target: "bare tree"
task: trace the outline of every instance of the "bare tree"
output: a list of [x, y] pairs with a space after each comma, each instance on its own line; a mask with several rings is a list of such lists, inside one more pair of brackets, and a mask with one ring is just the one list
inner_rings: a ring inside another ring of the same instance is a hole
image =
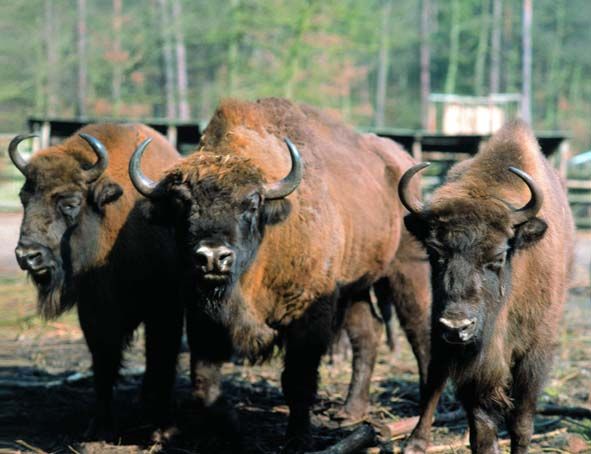
[[492, 34], [490, 69], [490, 93], [498, 93], [500, 89], [500, 62], [501, 40], [501, 30], [502, 26], [501, 22], [502, 16], [503, 0], [493, 0]]
[[186, 57], [186, 50], [182, 26], [182, 13], [180, 0], [172, 0], [172, 10], [175, 34], [177, 73], [177, 83], [179, 110], [179, 118], [182, 120], [188, 120], [190, 117], [190, 106], [188, 100], [188, 81]]
[[86, 41], [87, 37], [86, 22], [86, 0], [77, 0], [77, 42], [78, 72], [77, 95], [76, 112], [77, 116], [82, 117], [87, 116], [86, 107], [87, 85], [87, 46]]
[[58, 69], [58, 57], [57, 40], [55, 34], [55, 5], [53, 0], [44, 0], [44, 38], [46, 49], [47, 80], [46, 87], [46, 96], [47, 102], [45, 111], [48, 116], [56, 116], [58, 107], [58, 92], [59, 88]]
[[489, 16], [490, 0], [481, 0], [481, 14], [479, 35], [474, 70], [474, 93], [477, 95], [482, 95], [484, 84], [484, 75], [487, 51], [488, 51], [490, 14]]
[[522, 94], [522, 99], [521, 114], [523, 119], [527, 122], [531, 124], [532, 120], [531, 109], [531, 78], [532, 56], [532, 38], [531, 34], [533, 10], [532, 9], [532, 0], [523, 0], [523, 53]]
[[118, 115], [121, 107], [121, 90], [123, 77], [122, 58], [122, 43], [121, 33], [122, 27], [122, 0], [113, 0], [113, 38], [112, 61], [112, 89], [113, 109], [114, 115]]
[[460, 5], [459, 0], [452, 0], [451, 7], [451, 22], [449, 40], [449, 53], [447, 73], [445, 83], [445, 93], [451, 94], [455, 92], [456, 86], [457, 73], [459, 62], [459, 54], [460, 22]]
[[429, 105], [430, 83], [430, 26], [431, 4], [430, 0], [422, 0], [421, 13], [420, 42], [421, 40], [420, 51], [421, 95], [421, 127], [426, 130], [429, 126]]
[[171, 23], [168, 11], [166, 0], [158, 0], [160, 11], [161, 32], [163, 61], [164, 66], [165, 82], [166, 108], [166, 116], [169, 120], [175, 118], [177, 109], [176, 106], [174, 91], [174, 77], [173, 56], [170, 32]]
[[389, 63], [390, 36], [391, 22], [392, 0], [385, 0], [383, 4], [381, 15], [382, 15], [381, 34], [378, 71], [376, 97], [376, 104], [375, 125], [378, 127], [383, 127], [385, 122], [385, 103], [387, 95], [387, 83]]

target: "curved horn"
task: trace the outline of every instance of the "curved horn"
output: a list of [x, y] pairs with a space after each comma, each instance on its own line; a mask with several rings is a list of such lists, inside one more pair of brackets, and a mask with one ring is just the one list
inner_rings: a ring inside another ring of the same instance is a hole
[[132, 156], [132, 157], [129, 163], [129, 172], [130, 178], [136, 190], [146, 197], [151, 197], [154, 190], [158, 183], [158, 182], [152, 180], [142, 173], [141, 168], [141, 160], [145, 150], [152, 140], [150, 137], [138, 145]]
[[527, 204], [523, 207], [514, 211], [512, 216], [514, 224], [520, 224], [535, 216], [541, 208], [543, 203], [543, 194], [541, 190], [527, 173], [515, 167], [510, 167], [507, 169], [516, 175], [526, 183], [531, 193], [531, 197]]
[[399, 182], [398, 187], [398, 192], [401, 202], [407, 210], [411, 213], [418, 214], [423, 210], [423, 204], [419, 201], [415, 200], [411, 202], [409, 197], [408, 190], [408, 186], [411, 180], [415, 174], [427, 167], [432, 163], [428, 162], [423, 162], [415, 165], [408, 169], [403, 175]]
[[85, 177], [87, 182], [91, 182], [96, 180], [103, 174], [107, 167], [109, 162], [108, 153], [104, 145], [96, 138], [92, 136], [87, 134], [82, 133], [78, 135], [87, 142], [91, 147], [97, 156], [97, 162], [89, 169], [85, 171]]
[[289, 150], [291, 158], [292, 166], [289, 174], [283, 179], [277, 182], [264, 185], [264, 190], [265, 198], [269, 200], [280, 199], [285, 197], [294, 191], [300, 183], [303, 175], [303, 165], [301, 157], [295, 145], [286, 137], [284, 140]]
[[29, 134], [24, 134], [18, 135], [12, 139], [10, 143], [9, 142], [8, 153], [10, 158], [13, 163], [22, 174], [26, 176], [27, 174], [26, 172], [27, 162], [18, 151], [18, 145], [23, 141], [31, 138], [40, 137], [36, 134]]

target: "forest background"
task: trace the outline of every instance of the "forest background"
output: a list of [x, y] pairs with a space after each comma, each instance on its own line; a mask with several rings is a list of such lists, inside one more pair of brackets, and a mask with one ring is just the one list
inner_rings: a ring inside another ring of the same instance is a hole
[[221, 97], [252, 98], [282, 96], [331, 110], [356, 127], [419, 129], [426, 124], [425, 105], [429, 92], [486, 96], [492, 93], [522, 93], [524, 78], [524, 6], [531, 3], [531, 78], [531, 121], [537, 130], [566, 130], [573, 138], [573, 152], [591, 149], [591, 0], [120, 0], [0, 0], [0, 132], [22, 132], [27, 116], [157, 118], [207, 121]]

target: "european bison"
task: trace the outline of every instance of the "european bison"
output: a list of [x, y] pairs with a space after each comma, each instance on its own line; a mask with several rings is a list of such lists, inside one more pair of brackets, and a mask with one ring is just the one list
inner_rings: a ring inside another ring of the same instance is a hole
[[219, 396], [219, 370], [206, 364], [220, 364], [236, 352], [256, 361], [269, 355], [276, 344], [284, 345], [286, 351], [282, 385], [290, 410], [287, 434], [291, 447], [297, 447], [304, 439], [310, 424], [309, 410], [315, 399], [319, 361], [329, 344], [334, 329], [344, 317], [346, 305], [366, 304], [370, 286], [386, 275], [398, 249], [403, 209], [396, 197], [397, 182], [402, 172], [412, 164], [412, 159], [393, 142], [370, 135], [361, 135], [310, 107], [296, 105], [282, 99], [265, 99], [255, 103], [226, 101], [219, 107], [204, 134], [199, 150], [168, 171], [161, 181], [153, 181], [138, 170], [147, 142], [138, 147], [130, 164], [130, 175], [137, 189], [152, 200], [152, 219], [174, 225], [185, 268], [184, 291], [192, 296], [187, 315], [188, 335], [193, 357], [192, 372], [196, 395], [209, 405]]
[[81, 327], [91, 353], [97, 402], [96, 417], [89, 427], [88, 436], [109, 437], [113, 435], [112, 391], [122, 359], [122, 353], [140, 323], [145, 322], [146, 346], [146, 366], [142, 394], [158, 423], [165, 424], [175, 373], [176, 360], [182, 332], [182, 304], [178, 294], [176, 245], [171, 230], [149, 224], [136, 204], [141, 197], [132, 186], [127, 171], [130, 155], [139, 142], [151, 137], [154, 151], [144, 163], [144, 170], [153, 177], [159, 176], [164, 168], [180, 158], [175, 149], [157, 132], [143, 125], [94, 124], [85, 127], [62, 143], [39, 151], [27, 163], [17, 150], [18, 144], [34, 135], [17, 136], [9, 145], [9, 153], [13, 163], [27, 178], [20, 192], [24, 213], [16, 255], [19, 265], [30, 275], [38, 293], [38, 311], [45, 319], [53, 319], [76, 305]]
[[432, 269], [433, 305], [432, 309], [431, 354], [426, 391], [423, 397], [420, 420], [406, 446], [405, 453], [426, 452], [434, 409], [448, 376], [452, 378], [469, 420], [471, 450], [478, 453], [499, 452], [497, 441], [497, 424], [507, 417], [512, 453], [526, 453], [531, 439], [536, 402], [550, 367], [563, 306], [567, 293], [567, 281], [573, 248], [574, 226], [565, 191], [558, 175], [542, 155], [532, 132], [525, 123], [515, 122], [502, 127], [476, 156], [451, 170], [447, 182], [434, 193], [431, 201], [425, 208], [407, 194], [406, 186], [410, 178], [428, 164], [420, 164], [409, 169], [400, 181], [400, 199], [411, 212], [405, 219], [406, 227], [427, 247]]

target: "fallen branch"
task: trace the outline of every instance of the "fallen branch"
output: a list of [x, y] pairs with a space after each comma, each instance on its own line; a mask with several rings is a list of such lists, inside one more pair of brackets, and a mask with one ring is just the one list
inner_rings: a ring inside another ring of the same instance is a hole
[[396, 421], [392, 423], [385, 425], [389, 431], [389, 437], [393, 438], [408, 434], [413, 430], [419, 421], [419, 417], [412, 417]]
[[23, 440], [19, 440], [21, 439], [15, 441], [17, 444], [22, 446], [37, 454], [47, 454], [47, 452], [39, 448], [35, 447], [28, 443]]
[[[84, 372], [77, 372], [60, 379], [52, 380], [22, 380], [0, 379], [0, 386], [12, 388], [50, 388], [62, 386], [78, 382], [93, 377], [93, 373], [89, 370]], [[142, 366], [141, 368], [125, 369], [120, 372], [120, 376], [133, 376], [142, 375], [145, 370]]]
[[542, 407], [538, 409], [537, 413], [542, 415], [549, 416], [565, 416], [575, 418], [587, 418], [591, 419], [591, 409], [584, 407], [566, 407], [549, 404]]
[[349, 435], [332, 446], [324, 450], [312, 452], [307, 454], [345, 454], [356, 453], [363, 449], [376, 444], [376, 431], [372, 425], [365, 423], [353, 431]]

